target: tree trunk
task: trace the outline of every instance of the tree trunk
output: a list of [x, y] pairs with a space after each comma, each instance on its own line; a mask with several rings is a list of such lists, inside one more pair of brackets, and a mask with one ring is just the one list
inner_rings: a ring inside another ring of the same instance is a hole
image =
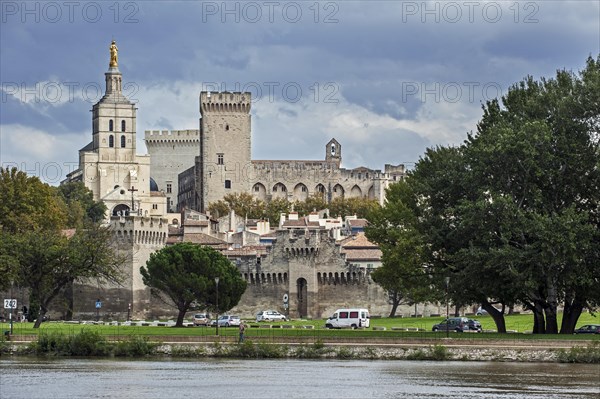
[[550, 276], [547, 279], [547, 283], [548, 287], [547, 292], [547, 301], [544, 307], [544, 309], [546, 320], [546, 325], [545, 334], [557, 334], [558, 332], [557, 312], [558, 302], [557, 296], [556, 287]]
[[43, 304], [41, 304], [39, 309], [39, 313], [37, 318], [35, 321], [33, 328], [36, 329], [40, 327], [47, 312], [47, 307]]
[[572, 334], [574, 331], [578, 320], [583, 310], [583, 305], [579, 301], [575, 300], [571, 303], [565, 302], [563, 317], [561, 325], [560, 334]]
[[183, 327], [183, 322], [187, 309], [188, 308], [181, 309], [180, 307], [178, 310], [178, 314], [176, 323], [175, 327]]
[[389, 315], [390, 319], [391, 317], [395, 317], [397, 309], [400, 303], [400, 295], [396, 292], [388, 294], [391, 300], [392, 298], [392, 307]]
[[500, 333], [506, 333], [506, 326], [503, 312], [499, 311], [490, 303], [483, 301], [482, 304], [482, 308], [487, 311], [489, 315], [491, 315], [496, 325], [497, 331]]
[[533, 306], [532, 309], [534, 316], [534, 321], [533, 334], [544, 334], [545, 332], [545, 322], [544, 318], [543, 309], [541, 305], [536, 301]]
[[556, 307], [552, 306], [547, 306], [544, 310], [546, 322], [546, 326], [545, 333], [548, 334], [557, 334], [558, 332], [558, 325], [557, 320]]

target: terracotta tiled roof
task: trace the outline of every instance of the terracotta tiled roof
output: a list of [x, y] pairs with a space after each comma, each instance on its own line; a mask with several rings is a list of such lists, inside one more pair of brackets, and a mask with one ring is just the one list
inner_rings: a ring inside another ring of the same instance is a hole
[[191, 220], [189, 219], [184, 221], [184, 226], [207, 226], [209, 225], [209, 221], [207, 220]]
[[166, 244], [168, 245], [172, 245], [183, 241], [183, 236], [181, 235], [172, 236], [170, 235], [167, 239]]
[[203, 245], [216, 246], [221, 245], [225, 245], [225, 249], [227, 247], [227, 243], [220, 239], [201, 233], [190, 233], [188, 234], [184, 234], [183, 238], [183, 242], [189, 242]]
[[368, 223], [367, 219], [351, 219], [347, 221], [349, 226], [352, 227], [365, 227], [369, 224]]
[[363, 232], [361, 232], [354, 235], [346, 238], [340, 241], [340, 245], [345, 249], [357, 249], [378, 248], [377, 245], [369, 241]]
[[380, 249], [348, 249], [342, 251], [346, 256], [346, 261], [380, 261], [382, 253]]

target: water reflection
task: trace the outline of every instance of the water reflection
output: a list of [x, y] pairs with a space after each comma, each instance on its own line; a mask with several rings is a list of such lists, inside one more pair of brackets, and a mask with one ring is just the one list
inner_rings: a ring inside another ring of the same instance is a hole
[[123, 398], [140, 399], [192, 397], [197, 398], [312, 398], [480, 398], [525, 399], [600, 398], [600, 365], [584, 365], [465, 362], [353, 361], [299, 360], [214, 360], [190, 361], [57, 359], [43, 360], [28, 358], [12, 358], [0, 360], [0, 398]]

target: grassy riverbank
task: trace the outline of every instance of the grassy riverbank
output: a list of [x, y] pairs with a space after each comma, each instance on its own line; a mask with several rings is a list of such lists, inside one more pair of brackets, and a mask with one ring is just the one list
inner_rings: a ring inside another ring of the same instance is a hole
[[[312, 337], [316, 339], [330, 337], [381, 338], [423, 337], [442, 339], [446, 337], [446, 332], [431, 332], [432, 325], [444, 321], [444, 317], [430, 317], [426, 318], [373, 318], [369, 329], [347, 330], [328, 330], [324, 328], [325, 320], [295, 320], [287, 322], [265, 323], [256, 323], [250, 320], [245, 321], [251, 327], [246, 330], [247, 336], [265, 338], [274, 337]], [[33, 329], [33, 323], [19, 323], [13, 323], [13, 336], [26, 336], [51, 333], [71, 335], [79, 333], [82, 328], [91, 329], [105, 336], [120, 336], [139, 335], [143, 336], [204, 337], [214, 336], [217, 330], [213, 327], [193, 327], [175, 328], [166, 326], [167, 322], [157, 323], [144, 323], [138, 322], [133, 325], [126, 325], [122, 323], [84, 324], [61, 322], [44, 322], [39, 329]], [[495, 334], [495, 324], [490, 316], [474, 316], [482, 325], [485, 334], [463, 333], [449, 333], [454, 339], [505, 339], [509, 340], [520, 339], [600, 339], [600, 336], [595, 337], [572, 335], [534, 335], [526, 334], [532, 330], [532, 315], [528, 314], [506, 315], [506, 326], [510, 334]], [[589, 324], [600, 324], [600, 317], [585, 313], [579, 319], [578, 326]], [[232, 337], [237, 336], [237, 328], [219, 328], [219, 336]], [[4, 321], [0, 326], [0, 331], [10, 331], [10, 324]], [[559, 322], [563, 315], [559, 313]]]

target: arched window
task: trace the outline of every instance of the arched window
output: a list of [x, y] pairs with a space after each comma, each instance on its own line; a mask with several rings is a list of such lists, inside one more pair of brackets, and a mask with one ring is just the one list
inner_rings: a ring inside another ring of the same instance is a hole
[[121, 125], [121, 131], [124, 132], [126, 131], [126, 124], [125, 120], [122, 120]]
[[114, 147], [114, 139], [113, 135], [110, 135], [109, 138], [109, 147], [112, 147], [110, 148]]
[[121, 147], [124, 148], [126, 147], [126, 140], [125, 135], [121, 135]]
[[112, 119], [110, 120], [109, 121], [109, 131], [114, 131], [114, 123]]

